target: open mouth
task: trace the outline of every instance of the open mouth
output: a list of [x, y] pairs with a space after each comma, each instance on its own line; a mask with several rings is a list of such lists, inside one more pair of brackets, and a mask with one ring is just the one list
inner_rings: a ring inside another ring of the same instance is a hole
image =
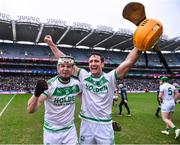
[[95, 67], [91, 67], [91, 70], [97, 70], [99, 68]]

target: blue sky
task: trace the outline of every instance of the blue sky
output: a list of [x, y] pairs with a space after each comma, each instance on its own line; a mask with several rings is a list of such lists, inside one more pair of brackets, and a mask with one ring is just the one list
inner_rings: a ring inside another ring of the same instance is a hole
[[[132, 2], [132, 0], [0, 0], [0, 12], [5, 13], [10, 15], [12, 19], [16, 19], [20, 15], [32, 16], [39, 17], [43, 21], [49, 18], [60, 19], [66, 21], [70, 24], [74, 22], [81, 22], [91, 24], [94, 29], [97, 25], [101, 25], [113, 27], [116, 32], [120, 28], [124, 28], [129, 29], [133, 31], [136, 29], [135, 25], [126, 20], [122, 16], [122, 11], [124, 7], [127, 3]], [[157, 19], [163, 23], [164, 30], [163, 34], [168, 36], [169, 39], [175, 37], [180, 36], [180, 15], [179, 17], [180, 9], [180, 0], [135, 0], [144, 4], [146, 12], [147, 18], [153, 18]]]

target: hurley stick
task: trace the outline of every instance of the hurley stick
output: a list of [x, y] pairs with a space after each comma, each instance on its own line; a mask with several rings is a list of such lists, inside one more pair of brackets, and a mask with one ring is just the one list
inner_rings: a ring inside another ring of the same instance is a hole
[[[140, 23], [145, 19], [146, 19], [146, 17], [145, 8], [143, 4], [136, 2], [131, 2], [129, 3], [125, 6], [123, 10], [123, 14], [122, 14], [125, 19], [128, 20], [133, 23], [137, 26], [139, 26]], [[169, 74], [173, 74], [168, 65], [161, 51], [157, 45], [157, 43], [153, 48], [156, 52], [160, 60], [163, 64]]]

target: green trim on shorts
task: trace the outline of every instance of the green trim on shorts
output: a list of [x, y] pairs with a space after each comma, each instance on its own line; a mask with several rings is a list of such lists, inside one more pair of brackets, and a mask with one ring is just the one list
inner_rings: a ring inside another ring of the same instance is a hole
[[111, 122], [112, 120], [112, 118], [108, 119], [97, 119], [85, 116], [81, 114], [79, 114], [79, 117], [85, 119], [97, 122]]
[[72, 126], [67, 127], [59, 129], [52, 128], [48, 128], [48, 127], [44, 125], [44, 129], [49, 130], [47, 131], [55, 132], [67, 130], [71, 128]]

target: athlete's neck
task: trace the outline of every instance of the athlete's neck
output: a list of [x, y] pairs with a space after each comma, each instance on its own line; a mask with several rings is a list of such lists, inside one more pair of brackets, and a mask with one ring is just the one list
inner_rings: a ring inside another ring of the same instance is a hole
[[100, 74], [94, 75], [92, 73], [92, 77], [95, 78], [100, 78], [103, 73], [102, 71]]
[[59, 81], [64, 84], [66, 84], [70, 82], [70, 77], [68, 78], [59, 77]]

